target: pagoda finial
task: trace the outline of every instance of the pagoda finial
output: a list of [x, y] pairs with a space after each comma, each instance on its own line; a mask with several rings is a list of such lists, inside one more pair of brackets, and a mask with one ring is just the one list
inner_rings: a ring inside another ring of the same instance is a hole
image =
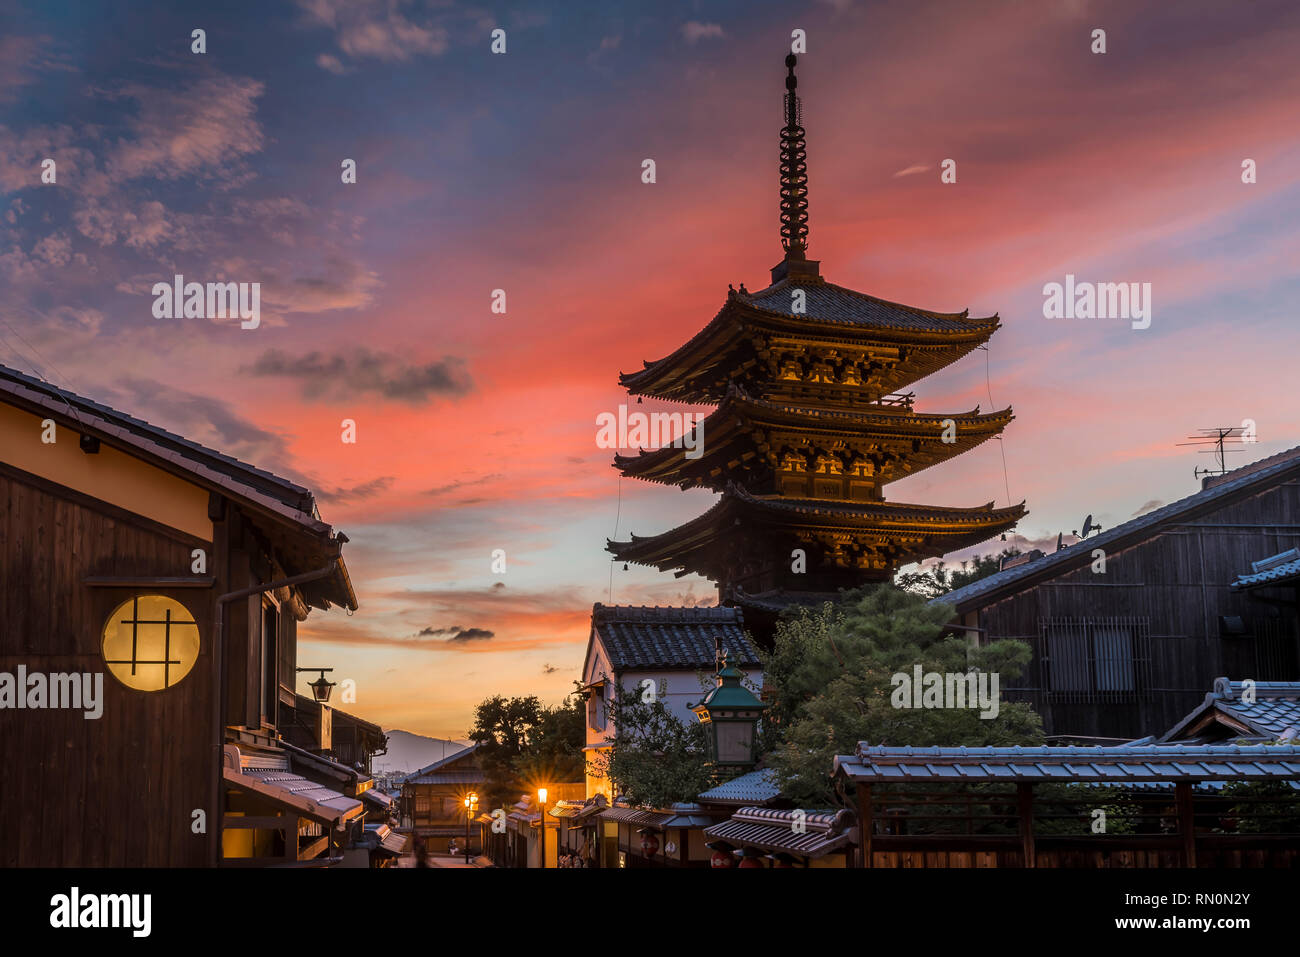
[[796, 92], [797, 80], [794, 70], [798, 58], [792, 53], [785, 58], [788, 74], [785, 80], [786, 92], [784, 100], [785, 124], [781, 133], [780, 176], [781, 211], [780, 215], [782, 243], [787, 259], [801, 260], [806, 258], [808, 234], [807, 165], [805, 132], [801, 125], [801, 104]]

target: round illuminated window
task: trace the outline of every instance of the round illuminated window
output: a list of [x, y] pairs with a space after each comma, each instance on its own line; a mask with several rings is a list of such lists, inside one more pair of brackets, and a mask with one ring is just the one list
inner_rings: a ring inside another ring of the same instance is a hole
[[185, 606], [173, 599], [155, 595], [142, 595], [124, 602], [113, 611], [104, 628], [102, 649], [105, 662], [114, 676], [130, 688], [145, 691], [158, 691], [175, 685], [188, 674], [197, 659], [200, 643], [198, 626]]

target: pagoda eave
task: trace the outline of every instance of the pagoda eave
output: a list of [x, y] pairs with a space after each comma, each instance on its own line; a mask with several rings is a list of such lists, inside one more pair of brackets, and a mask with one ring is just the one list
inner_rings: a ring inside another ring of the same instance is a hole
[[806, 547], [826, 556], [823, 565], [865, 569], [891, 567], [976, 545], [1012, 527], [1027, 514], [1024, 504], [998, 509], [991, 503], [975, 508], [932, 507], [888, 502], [835, 502], [756, 497], [733, 485], [711, 509], [695, 519], [659, 535], [607, 542], [607, 549], [619, 560], [673, 571], [694, 572], [715, 580], [726, 574], [726, 567], [740, 561], [776, 566], [789, 561], [790, 547]]

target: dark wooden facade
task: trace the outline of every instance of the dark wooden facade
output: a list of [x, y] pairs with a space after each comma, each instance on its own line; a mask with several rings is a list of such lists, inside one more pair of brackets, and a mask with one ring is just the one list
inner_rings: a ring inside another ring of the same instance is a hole
[[[956, 604], [959, 624], [984, 641], [1013, 637], [1031, 644], [1034, 658], [1019, 681], [1003, 683], [1003, 699], [1027, 701], [1042, 715], [1047, 735], [1129, 739], [1164, 732], [1200, 702], [1217, 675], [1265, 682], [1300, 679], [1300, 637], [1294, 585], [1242, 593], [1229, 586], [1256, 561], [1300, 545], [1300, 456], [1294, 451], [1273, 459], [1267, 469], [1227, 475], [1196, 495], [1106, 533], [939, 599]], [[1105, 552], [1105, 573], [1093, 571], [1097, 548]]]
[[[282, 707], [294, 704], [296, 627], [311, 606], [356, 605], [333, 533], [316, 516], [306, 490], [114, 411], [0, 366], [0, 673], [89, 674], [102, 680], [102, 716], [88, 719], [84, 709], [0, 707], [0, 762], [6, 781], [0, 806], [11, 826], [0, 847], [3, 866], [199, 866], [218, 863], [226, 790], [222, 784], [222, 747], [228, 743], [275, 748]], [[181, 604], [198, 627], [198, 655], [188, 673], [158, 691], [133, 688], [114, 676], [105, 658], [104, 630], [118, 605], [142, 596], [163, 596]], [[232, 594], [327, 566], [325, 578], [237, 597]], [[50, 422], [58, 441], [41, 443]], [[225, 668], [213, 668], [216, 647]]]
[[[8, 837], [0, 841], [0, 861], [6, 866], [140, 866], [166, 864], [201, 867], [207, 859], [206, 837], [191, 832], [190, 809], [209, 807], [209, 785], [216, 773], [208, 721], [212, 680], [210, 648], [204, 646], [191, 672], [177, 686], [155, 694], [142, 695], [104, 674], [102, 717], [88, 720], [80, 710], [0, 711], [0, 767], [5, 768], [4, 808], [11, 825]], [[130, 589], [86, 586], [87, 576], [185, 574], [193, 547], [211, 547], [174, 530], [50, 484], [36, 476], [0, 465], [0, 595], [4, 595], [0, 641], [0, 671], [13, 672], [22, 664], [30, 672], [105, 672], [99, 641], [103, 624]], [[206, 632], [211, 633], [213, 588], [150, 588], [183, 603]]]

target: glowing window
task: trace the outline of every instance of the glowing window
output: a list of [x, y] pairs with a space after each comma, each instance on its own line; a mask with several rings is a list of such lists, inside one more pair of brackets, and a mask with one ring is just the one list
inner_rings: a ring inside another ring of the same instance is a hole
[[187, 675], [197, 659], [200, 643], [198, 626], [185, 606], [173, 599], [155, 595], [141, 595], [124, 602], [113, 611], [104, 628], [102, 650], [105, 662], [113, 675], [130, 688], [145, 691], [158, 691], [175, 685]]

